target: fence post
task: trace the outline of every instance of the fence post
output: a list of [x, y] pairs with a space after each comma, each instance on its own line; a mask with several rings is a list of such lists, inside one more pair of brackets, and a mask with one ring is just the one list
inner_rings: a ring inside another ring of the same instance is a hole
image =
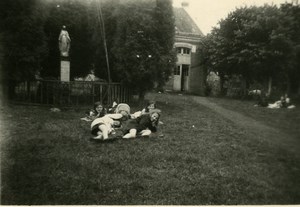
[[102, 102], [103, 98], [103, 86], [104, 85], [100, 84], [100, 89], [99, 87], [100, 93], [100, 99]]
[[92, 102], [94, 105], [95, 101], [95, 85], [93, 81], [92, 83]]
[[43, 99], [43, 92], [42, 92], [44, 85], [43, 87], [44, 83], [43, 81], [40, 81], [39, 87], [40, 87], [39, 89], [40, 95], [39, 94], [40, 99], [39, 101], [42, 105]]

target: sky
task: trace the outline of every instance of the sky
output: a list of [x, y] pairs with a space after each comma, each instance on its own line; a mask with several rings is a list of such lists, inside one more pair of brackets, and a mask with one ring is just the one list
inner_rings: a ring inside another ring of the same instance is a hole
[[185, 9], [190, 15], [203, 33], [205, 35], [211, 31], [212, 27], [216, 27], [220, 19], [225, 19], [230, 12], [236, 10], [234, 9], [239, 7], [255, 5], [256, 6], [263, 6], [265, 3], [270, 5], [274, 4], [279, 6], [282, 3], [289, 2], [290, 4], [292, 0], [173, 0], [173, 7], [181, 7], [181, 2], [188, 2], [189, 6]]

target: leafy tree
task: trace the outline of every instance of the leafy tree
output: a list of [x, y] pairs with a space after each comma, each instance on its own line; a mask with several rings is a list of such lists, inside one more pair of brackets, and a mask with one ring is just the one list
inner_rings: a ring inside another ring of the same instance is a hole
[[60, 67], [60, 55], [58, 47], [58, 37], [61, 29], [64, 24], [66, 26], [71, 38], [70, 59], [71, 64], [70, 67], [71, 77], [84, 75], [87, 74], [90, 67], [91, 58], [92, 54], [88, 43], [90, 38], [88, 28], [88, 10], [87, 3], [82, 1], [76, 0], [67, 0], [65, 1], [57, 0], [55, 1], [51, 1], [47, 3], [47, 9], [49, 13], [47, 20], [44, 26], [45, 30], [48, 40], [49, 54], [47, 58], [43, 63], [44, 70], [43, 73], [44, 76], [53, 77], [59, 77]]
[[[111, 77], [112, 81], [116, 81], [116, 80], [113, 68], [114, 68], [114, 57], [111, 52], [114, 43], [114, 39], [117, 28], [116, 27], [116, 21], [117, 16], [116, 11], [119, 4], [119, 0], [115, 0], [113, 1], [106, 1], [102, 2], [98, 1], [92, 1], [89, 6], [88, 23], [89, 36], [90, 36], [88, 45], [91, 49], [91, 63], [95, 64], [95, 71], [97, 76], [103, 79], [108, 80], [108, 66], [112, 72]], [[105, 49], [104, 44], [105, 39], [108, 55], [109, 65], [107, 65]]]
[[114, 69], [118, 75], [118, 79], [125, 83], [134, 89], [138, 91], [140, 99], [144, 97], [145, 92], [153, 88], [156, 82], [161, 87], [167, 79], [174, 64], [175, 55], [172, 49], [174, 41], [174, 21], [171, 3], [170, 1], [128, 1], [118, 7], [117, 28], [115, 39], [115, 43], [113, 48], [113, 52], [116, 64]]
[[299, 29], [295, 30], [294, 26], [298, 23], [297, 17], [298, 15], [294, 6], [285, 4], [280, 9], [275, 6], [252, 7], [248, 8], [246, 7], [240, 8], [229, 14], [227, 18], [220, 21], [220, 27], [213, 30], [205, 39], [203, 43], [206, 49], [201, 53], [204, 57], [202, 62], [212, 70], [216, 71], [223, 75], [242, 74], [248, 83], [255, 81], [266, 83], [271, 80], [284, 90], [284, 83], [289, 82], [291, 71], [295, 71], [295, 53], [295, 47], [297, 41], [295, 37], [299, 34]]
[[172, 2], [163, 0], [156, 0], [156, 6], [154, 12], [154, 18], [153, 16], [155, 26], [153, 30], [157, 44], [158, 55], [155, 57], [157, 58], [156, 65], [156, 78], [158, 85], [158, 89], [162, 91], [162, 88], [168, 80], [172, 70], [175, 66], [176, 60], [176, 56], [175, 52], [173, 48], [174, 41], [175, 25], [175, 18], [173, 13]]
[[[1, 6], [4, 24], [1, 36], [4, 43], [5, 74], [13, 80], [31, 79], [37, 70], [41, 70], [42, 76], [55, 78], [59, 77], [60, 67], [60, 56], [58, 46], [58, 38], [62, 25], [66, 26], [71, 38], [70, 60], [71, 64], [71, 77], [86, 75], [94, 64], [96, 75], [107, 80], [108, 65], [106, 61], [106, 53], [108, 57], [112, 81], [121, 81], [139, 92], [142, 98], [146, 91], [152, 89], [156, 83], [162, 87], [168, 78], [175, 61], [176, 55], [173, 51], [174, 35], [174, 20], [171, 1], [167, 0], [115, 0], [111, 1], [105, 0], [91, 0], [87, 1], [75, 0], [22, 0], [10, 1], [1, 1]], [[104, 47], [104, 37], [107, 48]]]
[[290, 47], [290, 51], [288, 55], [288, 62], [285, 69], [286, 74], [284, 77], [286, 78], [287, 86], [287, 90], [294, 93], [298, 92], [298, 96], [300, 93], [300, 81], [299, 83], [300, 77], [300, 7], [299, 5], [287, 4], [283, 4], [280, 8], [283, 18], [282, 17], [283, 24], [287, 29], [287, 31], [286, 31], [289, 35]]
[[40, 70], [42, 60], [47, 56], [48, 52], [46, 41], [46, 37], [43, 28], [46, 13], [43, 5], [38, 0], [18, 0], [14, 1], [1, 1], [1, 10], [2, 28], [1, 28], [4, 45], [3, 66], [3, 75], [6, 82], [5, 85], [9, 85], [9, 91], [10, 95], [13, 95], [14, 87], [16, 83], [15, 81], [26, 80], [32, 79], [37, 71]]

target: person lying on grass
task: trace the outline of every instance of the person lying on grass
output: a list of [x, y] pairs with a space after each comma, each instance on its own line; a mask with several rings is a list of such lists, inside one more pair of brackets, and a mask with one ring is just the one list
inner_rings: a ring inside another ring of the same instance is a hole
[[126, 139], [130, 138], [134, 138], [138, 135], [143, 136], [149, 136], [152, 132], [156, 132], [159, 121], [160, 115], [161, 115], [161, 111], [158, 109], [154, 109], [149, 112], [151, 113], [141, 115], [141, 116], [136, 119], [130, 119], [126, 122], [123, 125], [123, 131], [125, 135], [122, 137]]
[[276, 109], [279, 108], [284, 108], [291, 109], [295, 108], [295, 105], [291, 104], [291, 101], [287, 94], [283, 95], [285, 96], [281, 96], [280, 100], [279, 100], [272, 104], [268, 104], [268, 108]]
[[124, 103], [121, 103], [117, 105], [114, 113], [123, 113], [123, 115], [130, 116], [130, 106], [128, 104]]
[[150, 111], [157, 108], [156, 106], [156, 102], [154, 101], [149, 101], [145, 107], [145, 108], [140, 111], [138, 111], [131, 115], [131, 119], [132, 118], [134, 119], [139, 117], [143, 114], [147, 114], [151, 112]]
[[291, 103], [291, 99], [287, 97], [286, 100], [286, 106], [285, 107], [289, 109], [292, 109], [296, 107], [296, 106]]
[[106, 110], [100, 101], [98, 101], [94, 103], [94, 106], [92, 110], [91, 110], [87, 113], [87, 117], [81, 118], [81, 120], [88, 121], [93, 121], [94, 119], [102, 117], [106, 115]]
[[109, 109], [108, 107], [107, 113], [116, 113], [116, 109], [118, 105], [117, 102], [118, 104], [117, 100], [114, 100], [112, 105]]
[[115, 110], [113, 111], [109, 111], [110, 114], [122, 114], [121, 123], [122, 125], [122, 122], [127, 121], [127, 120], [132, 118], [132, 115], [130, 113], [130, 106], [128, 104], [124, 103], [120, 103], [115, 106]]
[[264, 93], [263, 93], [259, 95], [257, 99], [258, 99], [257, 102], [258, 103], [253, 106], [257, 106], [266, 107], [268, 106], [268, 95]]
[[108, 114], [100, 118], [96, 118], [91, 124], [91, 134], [95, 136], [91, 139], [98, 140], [106, 140], [110, 138], [109, 135], [116, 133], [114, 127], [120, 127], [120, 119], [124, 116], [121, 114]]

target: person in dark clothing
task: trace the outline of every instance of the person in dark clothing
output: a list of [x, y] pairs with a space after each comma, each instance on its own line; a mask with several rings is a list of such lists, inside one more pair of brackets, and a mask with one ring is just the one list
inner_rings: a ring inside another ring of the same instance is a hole
[[93, 109], [87, 112], [86, 113], [87, 117], [81, 118], [83, 120], [88, 121], [92, 121], [96, 119], [96, 118], [100, 118], [106, 115], [107, 113], [106, 114], [106, 109], [105, 109], [100, 101], [96, 102], [95, 101]]
[[267, 107], [268, 105], [268, 98], [265, 94], [261, 94], [258, 99], [258, 101], [256, 105], [256, 106]]
[[156, 132], [159, 121], [160, 116], [161, 112], [159, 109], [154, 109], [148, 114], [144, 114], [139, 117], [136, 119], [130, 119], [125, 123], [123, 125], [123, 131], [125, 135], [122, 137], [126, 139], [130, 138], [134, 138], [138, 135], [145, 136], [149, 136], [152, 132]]

